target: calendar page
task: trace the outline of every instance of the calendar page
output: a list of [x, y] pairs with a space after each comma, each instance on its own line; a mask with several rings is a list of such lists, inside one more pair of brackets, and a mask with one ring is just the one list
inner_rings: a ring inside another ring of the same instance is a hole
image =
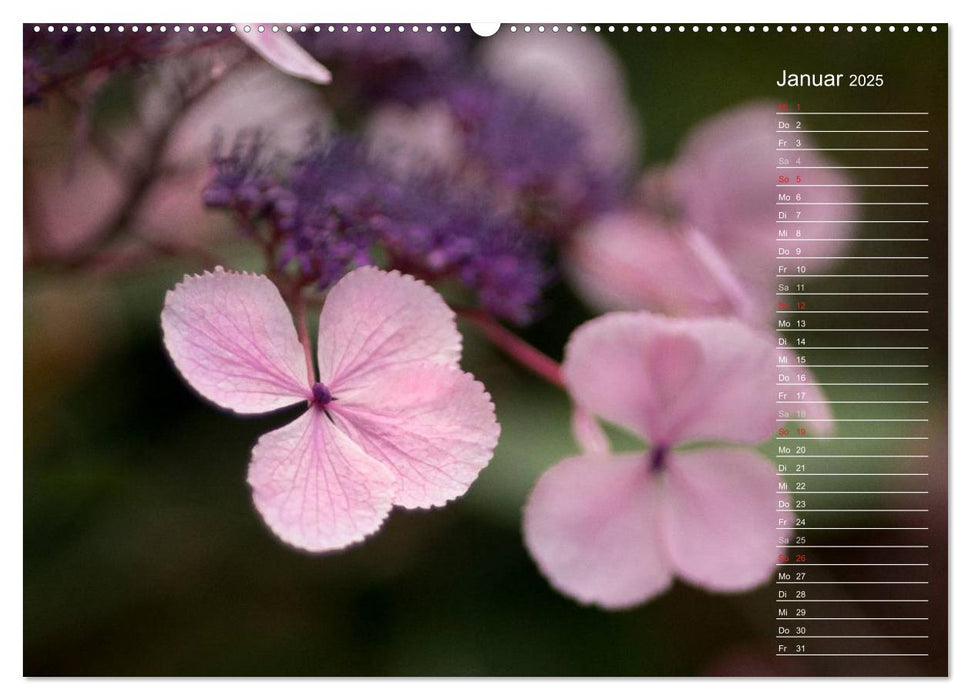
[[948, 676], [948, 24], [390, 24], [164, 23], [23, 24], [23, 588], [24, 676], [803, 676]]

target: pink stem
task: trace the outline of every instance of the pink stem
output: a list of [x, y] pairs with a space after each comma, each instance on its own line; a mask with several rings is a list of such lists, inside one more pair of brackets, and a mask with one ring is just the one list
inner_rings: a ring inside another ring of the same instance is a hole
[[297, 323], [298, 336], [301, 344], [304, 349], [308, 381], [308, 386], [313, 386], [316, 381], [307, 322], [306, 304], [302, 295], [298, 290], [293, 296], [293, 308]]
[[484, 311], [473, 309], [460, 308], [455, 311], [476, 326], [490, 342], [522, 366], [530, 370], [551, 384], [560, 388], [564, 387], [561, 368], [557, 362], [520, 338], [504, 327], [495, 319]]

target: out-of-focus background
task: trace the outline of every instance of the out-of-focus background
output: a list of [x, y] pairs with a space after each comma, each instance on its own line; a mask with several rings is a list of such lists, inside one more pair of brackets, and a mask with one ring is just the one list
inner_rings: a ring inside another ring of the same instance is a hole
[[[276, 541], [253, 509], [244, 473], [250, 449], [261, 434], [290, 420], [289, 412], [244, 420], [215, 410], [195, 396], [173, 370], [161, 343], [159, 317], [164, 294], [183, 274], [204, 269], [210, 252], [241, 267], [259, 267], [260, 259], [223, 213], [204, 210], [200, 194], [205, 174], [185, 165], [180, 154], [205, 150], [219, 127], [230, 129], [252, 91], [281, 110], [276, 122], [293, 134], [323, 117], [328, 88], [303, 85], [276, 100], [266, 98], [266, 84], [293, 80], [262, 66], [229, 87], [215, 114], [200, 114], [172, 129], [159, 167], [172, 168], [171, 187], [146, 192], [122, 220], [102, 223], [139, 238], [138, 245], [115, 247], [110, 258], [85, 259], [82, 222], [98, 220], [100, 203], [120, 196], [117, 183], [103, 173], [142, 137], [134, 130], [133, 80], [126, 72], [89, 78], [106, 81], [94, 106], [53, 96], [24, 107], [26, 229], [45, 232], [44, 244], [25, 238], [24, 339], [24, 673], [30, 675], [551, 675], [841, 674], [862, 672], [858, 666], [823, 659], [776, 662], [771, 587], [736, 596], [714, 595], [681, 583], [644, 606], [620, 613], [584, 607], [552, 590], [531, 561], [520, 536], [522, 507], [536, 478], [555, 461], [574, 452], [567, 398], [507, 361], [468, 327], [463, 365], [486, 384], [496, 404], [503, 434], [494, 459], [465, 497], [438, 511], [395, 511], [380, 533], [348, 551], [317, 557], [294, 551]], [[694, 126], [724, 109], [758, 98], [787, 99], [775, 86], [781, 66], [885, 74], [888, 89], [799, 94], [864, 110], [906, 105], [940, 114], [928, 139], [934, 158], [946, 158], [946, 40], [932, 36], [763, 33], [660, 34], [602, 32], [601, 36], [622, 64], [642, 135], [639, 168], [668, 162]], [[931, 227], [930, 346], [932, 429], [928, 469], [938, 475], [932, 496], [935, 517], [932, 589], [945, 590], [946, 226], [939, 217]], [[573, 327], [595, 314], [562, 281], [547, 293], [540, 318], [522, 334], [556, 359]], [[928, 196], [935, 212], [946, 212], [945, 168], [931, 168]], [[96, 132], [98, 156], [74, 155], [71, 143]], [[866, 667], [876, 673], [907, 673], [907, 661]], [[837, 416], [854, 417], [853, 409], [835, 406]], [[929, 614], [940, 621], [947, 610], [935, 606]], [[907, 269], [908, 260], [881, 269]]]

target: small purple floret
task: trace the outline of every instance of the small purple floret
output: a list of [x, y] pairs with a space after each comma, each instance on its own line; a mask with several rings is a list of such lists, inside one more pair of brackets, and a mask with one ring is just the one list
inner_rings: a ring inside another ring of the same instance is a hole
[[650, 470], [655, 473], [661, 471], [666, 467], [665, 463], [667, 455], [670, 450], [668, 446], [662, 444], [654, 447], [650, 454]]
[[322, 382], [317, 382], [312, 386], [313, 404], [317, 407], [323, 409], [334, 399], [329, 389]]

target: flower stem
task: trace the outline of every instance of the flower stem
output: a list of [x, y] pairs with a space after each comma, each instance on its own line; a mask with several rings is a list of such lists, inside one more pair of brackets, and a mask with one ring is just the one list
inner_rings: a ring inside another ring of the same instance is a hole
[[733, 271], [732, 266], [708, 238], [695, 228], [689, 228], [683, 232], [684, 239], [690, 251], [701, 265], [710, 275], [711, 280], [723, 293], [729, 302], [735, 315], [744, 319], [750, 317], [752, 303], [741, 282]]
[[303, 347], [306, 364], [308, 382], [308, 386], [313, 386], [316, 381], [307, 322], [307, 311], [305, 301], [298, 288], [296, 293], [292, 295], [293, 312], [296, 318], [296, 323], [300, 342]]
[[560, 388], [564, 387], [561, 367], [557, 362], [528, 343], [503, 326], [494, 318], [482, 310], [463, 308], [457, 308], [456, 313], [476, 326], [489, 341], [508, 356], [522, 366], [528, 369], [549, 383]]

